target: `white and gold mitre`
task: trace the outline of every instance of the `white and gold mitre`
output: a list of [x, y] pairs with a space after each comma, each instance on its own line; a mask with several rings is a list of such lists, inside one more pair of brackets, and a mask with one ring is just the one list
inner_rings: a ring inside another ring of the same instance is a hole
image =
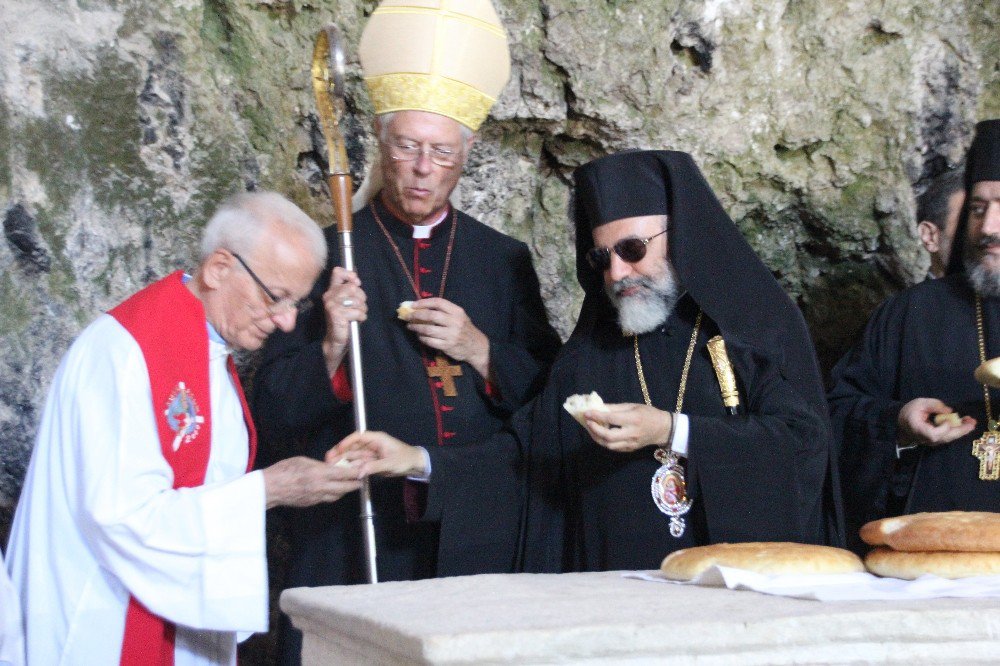
[[452, 118], [473, 130], [481, 125], [509, 78], [510, 60], [506, 34], [490, 0], [384, 0], [371, 16], [361, 36], [359, 54], [365, 82], [377, 114], [403, 110], [418, 110], [436, 113]]

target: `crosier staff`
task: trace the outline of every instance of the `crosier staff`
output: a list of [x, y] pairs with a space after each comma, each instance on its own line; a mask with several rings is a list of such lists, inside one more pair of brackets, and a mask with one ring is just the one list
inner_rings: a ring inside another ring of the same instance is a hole
[[[318, 115], [327, 146], [329, 163], [327, 180], [332, 198], [343, 266], [346, 270], [355, 271], [353, 254], [351, 197], [352, 184], [343, 136], [338, 126], [344, 111], [344, 58], [340, 33], [336, 26], [328, 24], [316, 35], [311, 70]], [[350, 376], [354, 395], [353, 406], [357, 432], [367, 430], [361, 358], [359, 323], [352, 320], [349, 325], [350, 355]], [[361, 521], [368, 578], [369, 583], [378, 583], [374, 521], [369, 482], [366, 477], [360, 487]]]

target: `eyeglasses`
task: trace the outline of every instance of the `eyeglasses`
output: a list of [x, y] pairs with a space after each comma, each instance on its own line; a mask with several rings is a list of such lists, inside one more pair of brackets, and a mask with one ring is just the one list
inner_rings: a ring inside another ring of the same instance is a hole
[[293, 310], [300, 314], [310, 309], [314, 303], [308, 298], [304, 298], [298, 301], [293, 300], [289, 297], [279, 297], [270, 290], [248, 265], [245, 261], [238, 253], [229, 251], [247, 272], [253, 280], [260, 288], [271, 302], [267, 309], [269, 314], [275, 316], [283, 315]]
[[646, 255], [648, 243], [653, 239], [667, 232], [666, 228], [660, 232], [644, 239], [632, 237], [619, 240], [612, 248], [604, 247], [594, 247], [587, 252], [586, 257], [589, 264], [594, 270], [603, 272], [611, 266], [611, 251], [613, 250], [620, 258], [629, 263], [635, 263], [641, 261]]
[[427, 154], [432, 163], [442, 167], [450, 168], [456, 166], [461, 158], [461, 152], [447, 148], [437, 148], [433, 147], [423, 148], [418, 144], [409, 142], [395, 142], [388, 145], [390, 158], [395, 161], [404, 162], [416, 161], [421, 155]]

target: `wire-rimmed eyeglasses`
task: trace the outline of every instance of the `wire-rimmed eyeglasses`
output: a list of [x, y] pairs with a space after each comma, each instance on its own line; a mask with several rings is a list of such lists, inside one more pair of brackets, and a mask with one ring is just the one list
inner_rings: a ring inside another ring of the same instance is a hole
[[300, 314], [308, 310], [312, 307], [313, 303], [308, 297], [296, 301], [288, 297], [280, 297], [273, 293], [255, 273], [238, 253], [230, 251], [230, 252], [247, 272], [252, 279], [260, 288], [271, 302], [267, 307], [267, 310], [270, 315], [283, 315], [293, 310]]
[[426, 154], [433, 164], [450, 169], [455, 166], [461, 161], [462, 155], [461, 151], [449, 148], [435, 147], [424, 148], [415, 142], [393, 142], [388, 144], [389, 155], [392, 160], [402, 162], [409, 162], [417, 160], [420, 156]]

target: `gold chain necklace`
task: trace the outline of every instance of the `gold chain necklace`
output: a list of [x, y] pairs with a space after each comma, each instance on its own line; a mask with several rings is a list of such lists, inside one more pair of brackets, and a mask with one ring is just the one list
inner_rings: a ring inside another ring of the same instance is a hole
[[[686, 355], [679, 386], [675, 412], [680, 412], [682, 408], [688, 375], [702, 319], [702, 312], [699, 308]], [[635, 363], [644, 401], [647, 406], [652, 406], [652, 404], [645, 379], [638, 344], [638, 335], [633, 333]]]
[[[688, 346], [680, 380], [675, 411], [671, 416], [671, 427], [666, 442], [657, 448], [654, 457], [661, 465], [653, 475], [651, 483], [651, 490], [654, 502], [659, 510], [670, 518], [669, 531], [673, 537], [678, 538], [683, 534], [685, 527], [684, 515], [690, 510], [692, 503], [686, 493], [686, 484], [683, 467], [680, 463], [679, 458], [671, 449], [671, 441], [677, 417], [682, 408], [690, 366], [700, 329], [703, 312], [699, 309]], [[653, 406], [645, 379], [638, 344], [638, 335], [633, 333], [633, 344], [636, 367], [644, 401], [647, 406]]]
[[[422, 355], [425, 359], [424, 363], [426, 372], [430, 380], [439, 380], [444, 396], [449, 397], [454, 397], [458, 395], [454, 378], [462, 375], [461, 365], [453, 365], [448, 362], [448, 358], [442, 352], [437, 352], [433, 362], [427, 361], [423, 351]], [[409, 282], [417, 299], [421, 299], [421, 294], [413, 275], [408, 268], [399, 248], [393, 239], [377, 213], [374, 203], [370, 201], [369, 205], [374, 218], [393, 251]], [[458, 224], [457, 211], [452, 207], [452, 225], [449, 237], [439, 290], [438, 297], [443, 299]], [[437, 398], [432, 385], [432, 397], [437, 412]], [[438, 418], [439, 444], [441, 440], [442, 429]]]
[[[976, 293], [976, 320], [979, 356], [980, 364], [985, 363], [986, 359], [982, 301], [980, 296]], [[989, 388], [987, 384], [983, 384], [984, 397], [987, 419], [987, 429], [991, 430], [994, 426]]]
[[[1000, 480], [1000, 434], [997, 423], [993, 419], [991, 401], [988, 384], [983, 384], [984, 398], [987, 420], [986, 429], [981, 437], [973, 442], [972, 455], [980, 460], [979, 475], [979, 480]], [[976, 293], [976, 321], [979, 356], [981, 365], [986, 361], [986, 357], [983, 308], [981, 297]]]

